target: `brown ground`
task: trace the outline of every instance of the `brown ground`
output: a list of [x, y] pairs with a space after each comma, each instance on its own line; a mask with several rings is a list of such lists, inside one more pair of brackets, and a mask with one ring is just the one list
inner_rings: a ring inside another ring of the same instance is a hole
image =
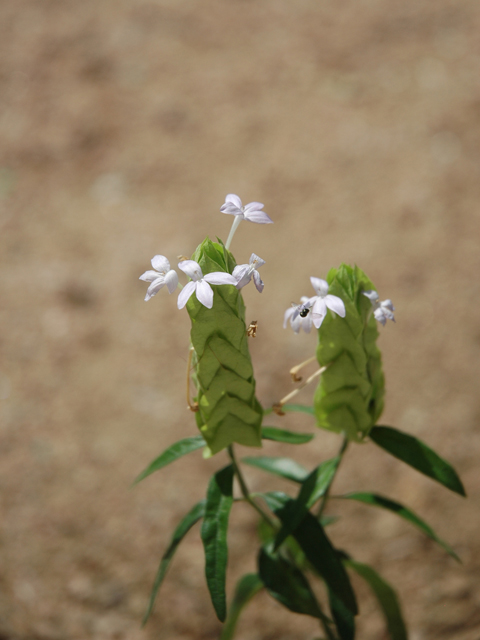
[[[195, 453], [129, 491], [129, 483], [152, 458], [176, 439], [195, 433], [193, 416], [185, 411], [184, 378], [189, 322], [164, 290], [147, 305], [143, 301], [146, 285], [138, 280], [154, 254], [190, 254], [206, 234], [226, 238], [231, 219], [217, 212], [227, 192], [263, 202], [276, 224], [263, 227], [243, 224], [231, 246], [239, 261], [246, 261], [253, 250], [268, 261], [261, 271], [267, 287], [261, 298], [252, 287], [245, 292], [249, 319], [258, 319], [260, 331], [252, 349], [261, 401], [266, 407], [290, 389], [288, 368], [313, 352], [315, 337], [282, 331], [282, 311], [309, 289], [309, 275], [323, 276], [342, 261], [359, 264], [397, 308], [397, 324], [384, 327], [381, 339], [388, 384], [387, 408], [382, 421], [417, 434], [450, 460], [460, 472], [470, 497], [466, 502], [368, 445], [351, 447], [337, 490], [376, 490], [409, 504], [453, 544], [465, 563], [460, 567], [406, 523], [372, 509], [342, 505], [346, 518], [330, 529], [335, 543], [377, 567], [399, 590], [413, 640], [479, 640], [480, 632], [479, 566], [480, 406], [478, 395], [480, 336], [479, 280], [480, 112], [480, 5], [474, 0], [301, 0], [202, 0], [3, 0], [0, 4], [0, 132], [1, 322], [0, 326], [1, 544], [0, 637], [17, 640], [214, 639], [220, 634], [205, 588], [198, 530], [192, 531], [179, 551], [160, 596], [155, 615], [143, 632], [139, 627], [158, 559], [177, 520], [202, 494], [211, 471], [226, 463], [223, 453], [207, 462]], [[248, 608], [239, 629], [238, 640], [310, 640], [319, 634], [312, 620], [287, 613], [263, 594]], [[229, 589], [244, 570], [253, 568], [255, 516], [240, 505], [231, 517]], [[312, 466], [336, 450], [339, 437], [319, 432], [311, 449], [265, 446], [265, 452], [291, 454]], [[382, 620], [371, 597], [362, 590], [359, 640], [385, 639]], [[260, 473], [247, 473], [253, 489], [272, 488], [275, 483]], [[306, 429], [312, 425], [291, 415], [274, 423]]]

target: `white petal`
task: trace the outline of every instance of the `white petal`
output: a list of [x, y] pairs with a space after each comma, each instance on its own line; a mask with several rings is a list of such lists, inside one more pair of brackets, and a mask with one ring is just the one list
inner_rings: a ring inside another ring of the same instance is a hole
[[238, 282], [242, 279], [249, 269], [249, 265], [247, 264], [243, 264], [241, 265], [237, 265], [234, 269], [232, 274], [237, 281]]
[[329, 294], [324, 299], [327, 307], [337, 314], [341, 317], [345, 317], [346, 312], [344, 303], [339, 297]]
[[159, 277], [159, 273], [157, 271], [149, 270], [142, 274], [139, 278], [139, 279], [147, 282], [152, 282]]
[[385, 300], [380, 303], [381, 307], [389, 309], [390, 311], [394, 311], [395, 309], [391, 300], [390, 299], [386, 299], [388, 300]]
[[235, 286], [237, 282], [236, 278], [232, 275], [224, 272], [212, 272], [212, 273], [205, 275], [204, 278], [205, 281], [211, 284], [217, 285], [226, 284], [231, 284]]
[[177, 287], [178, 283], [178, 275], [175, 270], [170, 270], [166, 273], [165, 278], [165, 282], [167, 286], [169, 293], [172, 294]]
[[318, 296], [325, 297], [328, 293], [329, 287], [328, 283], [324, 280], [319, 278], [311, 277], [310, 276], [311, 283], [316, 292], [317, 292]]
[[372, 303], [373, 304], [378, 301], [379, 297], [378, 293], [374, 290], [366, 290], [368, 291], [364, 291], [363, 294], [364, 295], [368, 298], [369, 298]]
[[177, 305], [178, 309], [182, 309], [186, 304], [188, 300], [196, 289], [197, 283], [190, 280], [183, 288], [180, 292], [177, 301]]
[[243, 219], [244, 219], [243, 211], [234, 205], [230, 203], [225, 203], [219, 210], [223, 213], [239, 216]]
[[244, 208], [244, 212], [247, 213], [255, 211], [259, 211], [264, 208], [264, 204], [257, 202], [252, 202], [247, 204]]
[[185, 260], [179, 263], [178, 262], [178, 267], [188, 276], [194, 281], [197, 281], [204, 277], [201, 269], [198, 263], [192, 260]]
[[225, 204], [230, 203], [241, 210], [242, 208], [242, 202], [239, 196], [235, 194], [227, 194], [226, 198], [225, 199]]
[[327, 308], [324, 299], [321, 297], [317, 297], [313, 306], [311, 313], [313, 316], [312, 320], [314, 325], [317, 329], [320, 327], [327, 312]]
[[291, 317], [295, 310], [295, 307], [290, 307], [285, 311], [284, 318], [284, 322], [283, 327], [286, 328], [289, 318]]
[[290, 323], [292, 328], [294, 332], [298, 334], [302, 325], [302, 319], [299, 315], [295, 318], [291, 318]]
[[386, 323], [386, 317], [383, 309], [379, 307], [380, 308], [375, 309], [374, 314], [375, 320], [379, 321], [384, 327]]
[[168, 260], [165, 256], [161, 255], [156, 255], [152, 258], [151, 263], [154, 269], [161, 273], [165, 273], [170, 270], [170, 264]]
[[243, 213], [245, 219], [251, 222], [262, 224], [269, 224], [274, 222], [264, 211], [257, 210], [252, 211]]
[[310, 333], [312, 326], [313, 320], [312, 313], [309, 313], [305, 318], [301, 318], [303, 331], [304, 330], [306, 333]]
[[264, 288], [264, 284], [258, 272], [259, 271], [254, 270], [253, 273], [253, 278], [256, 288], [261, 294]]
[[311, 299], [306, 296], [302, 296], [300, 299], [301, 303], [304, 304]]
[[207, 308], [211, 309], [213, 305], [213, 291], [209, 284], [205, 280], [201, 280], [196, 283], [196, 295], [198, 300]]
[[152, 282], [148, 288], [147, 291], [146, 295], [144, 300], [147, 301], [151, 299], [165, 284], [165, 280], [163, 276], [158, 276], [158, 273], [157, 275], [157, 279]]
[[248, 263], [251, 265], [255, 265], [255, 269], [259, 268], [265, 264], [265, 261], [255, 254], [253, 252]]
[[248, 284], [251, 280], [252, 274], [247, 271], [243, 277], [239, 279], [236, 285], [236, 288], [240, 290], [241, 289]]

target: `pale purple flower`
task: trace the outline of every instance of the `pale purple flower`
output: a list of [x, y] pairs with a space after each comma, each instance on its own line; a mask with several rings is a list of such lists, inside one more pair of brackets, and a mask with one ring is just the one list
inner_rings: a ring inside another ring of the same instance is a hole
[[290, 324], [294, 332], [298, 334], [301, 328], [307, 333], [310, 333], [312, 326], [312, 315], [310, 312], [311, 308], [309, 305], [309, 298], [305, 296], [301, 296], [301, 305], [293, 305], [286, 310], [284, 317], [284, 328], [286, 328], [288, 322], [290, 319]]
[[253, 277], [254, 283], [258, 291], [262, 293], [264, 286], [264, 284], [257, 270], [257, 269], [265, 264], [265, 261], [255, 254], [252, 253], [248, 264], [237, 265], [234, 269], [232, 275], [237, 279], [237, 289], [240, 289], [251, 281], [252, 276]]
[[182, 309], [186, 304], [190, 297], [195, 292], [197, 298], [201, 304], [210, 309], [213, 307], [213, 291], [210, 284], [217, 285], [228, 284], [236, 286], [237, 282], [233, 275], [223, 272], [212, 272], [204, 276], [199, 264], [192, 260], [184, 260], [177, 265], [192, 280], [185, 285], [179, 294], [177, 302], [178, 309]]
[[239, 219], [262, 224], [274, 223], [269, 216], [263, 211], [264, 204], [257, 202], [252, 202], [244, 206], [243, 206], [240, 198], [234, 194], [228, 194], [225, 199], [225, 203], [221, 206], [220, 211], [224, 213], [239, 216]]
[[308, 300], [308, 304], [311, 309], [312, 321], [314, 326], [318, 329], [321, 325], [327, 313], [327, 308], [329, 309], [343, 318], [346, 314], [344, 302], [339, 297], [329, 294], [328, 295], [329, 285], [325, 280], [319, 278], [311, 277], [310, 279], [313, 287], [317, 294]]
[[395, 309], [391, 300], [389, 299], [379, 302], [379, 296], [377, 292], [373, 290], [369, 290], [362, 293], [368, 298], [369, 298], [374, 309], [374, 316], [384, 327], [388, 318], [394, 322], [395, 320], [393, 312]]
[[151, 263], [155, 270], [149, 270], [140, 276], [139, 279], [151, 283], [147, 290], [145, 301], [150, 300], [165, 284], [171, 295], [178, 285], [178, 276], [175, 270], [170, 269], [170, 264], [166, 257], [161, 255], [157, 255], [152, 258]]

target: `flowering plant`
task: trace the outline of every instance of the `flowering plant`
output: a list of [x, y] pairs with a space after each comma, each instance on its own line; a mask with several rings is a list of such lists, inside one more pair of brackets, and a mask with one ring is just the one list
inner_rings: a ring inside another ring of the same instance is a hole
[[[297, 388], [270, 408], [263, 408], [256, 396], [256, 383], [248, 345], [249, 337], [255, 337], [256, 325], [246, 326], [242, 289], [252, 281], [260, 294], [265, 287], [257, 270], [266, 262], [253, 252], [248, 264], [238, 265], [229, 249], [236, 229], [242, 220], [263, 224], [273, 223], [259, 202], [243, 205], [239, 197], [230, 193], [220, 211], [235, 216], [227, 242], [203, 240], [190, 259], [182, 259], [177, 266], [190, 280], [182, 287], [167, 258], [158, 254], [152, 260], [153, 271], [147, 271], [139, 278], [150, 283], [145, 300], [150, 300], [165, 284], [170, 294], [179, 286], [178, 309], [186, 307], [191, 323], [187, 384], [188, 406], [194, 414], [199, 432], [170, 446], [138, 476], [136, 483], [192, 451], [203, 448], [206, 458], [227, 451], [228, 464], [212, 476], [205, 497], [180, 521], [160, 562], [145, 620], [150, 616], [154, 602], [176, 548], [195, 523], [202, 520], [201, 535], [204, 547], [206, 581], [217, 617], [224, 623], [221, 640], [233, 638], [240, 611], [261, 588], [290, 611], [317, 619], [327, 640], [354, 640], [358, 607], [348, 571], [354, 571], [370, 585], [384, 614], [391, 640], [406, 640], [407, 630], [395, 591], [372, 567], [357, 561], [335, 547], [326, 531], [332, 520], [324, 515], [329, 499], [352, 500], [390, 511], [410, 522], [457, 560], [455, 552], [414, 511], [376, 492], [353, 492], [338, 496], [331, 495], [331, 488], [349, 443], [371, 443], [454, 492], [465, 496], [464, 486], [452, 466], [416, 437], [391, 427], [378, 425], [384, 402], [384, 383], [377, 322], [385, 326], [387, 319], [395, 321], [392, 301], [381, 302], [372, 282], [359, 267], [344, 265], [330, 270], [325, 279], [310, 277], [315, 293], [313, 297], [301, 296], [300, 303], [285, 310], [284, 323], [296, 332], [317, 329], [318, 339], [315, 356], [289, 370]], [[234, 449], [235, 444], [260, 448], [265, 439], [292, 445], [308, 444], [315, 436], [263, 425], [265, 416], [273, 412], [283, 416], [286, 411], [309, 413], [318, 427], [338, 433], [342, 437], [338, 455], [307, 470], [289, 457], [249, 456], [242, 462], [293, 482], [296, 491], [251, 494]], [[229, 514], [236, 500], [246, 501], [260, 516], [257, 572], [241, 576], [228, 611], [225, 587], [228, 554], [227, 537]], [[289, 403], [299, 390], [318, 379], [312, 407]], [[311, 587], [307, 573], [324, 583], [327, 603], [320, 602]], [[304, 381], [298, 374], [302, 367], [316, 360], [320, 367]], [[234, 499], [234, 478], [242, 496]], [[189, 391], [192, 378], [196, 389], [193, 400]]]

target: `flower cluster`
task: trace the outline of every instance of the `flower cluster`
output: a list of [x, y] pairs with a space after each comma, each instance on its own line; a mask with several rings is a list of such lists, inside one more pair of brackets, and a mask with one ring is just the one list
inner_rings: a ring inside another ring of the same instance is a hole
[[[180, 286], [176, 271], [170, 268], [170, 264], [166, 256], [156, 255], [151, 262], [153, 269], [141, 274], [140, 279], [150, 283], [144, 301], [150, 300], [165, 285], [171, 295], [177, 287], [181, 288], [177, 303], [178, 308], [182, 309], [194, 293], [201, 304], [210, 309], [213, 305], [213, 291], [210, 285], [230, 285], [242, 290], [252, 279], [260, 294], [265, 287], [257, 269], [264, 265], [265, 261], [252, 252], [249, 263], [235, 266], [232, 274], [221, 272], [214, 272], [204, 275], [199, 264], [192, 260], [182, 260], [177, 267], [191, 279], [184, 287]], [[311, 276], [310, 280], [316, 294], [312, 297], [302, 296], [298, 305], [293, 304], [284, 314], [284, 329], [289, 321], [294, 332], [298, 334], [301, 329], [310, 334], [312, 326], [319, 329], [329, 309], [344, 319], [346, 312], [344, 302], [337, 296], [329, 294], [329, 285], [325, 280]], [[245, 220], [260, 224], [269, 224], [274, 222], [263, 210], [264, 204], [257, 202], [252, 202], [244, 206], [240, 198], [234, 194], [228, 194], [219, 211], [235, 217], [226, 245], [227, 250], [240, 221]], [[388, 299], [380, 302], [377, 291], [369, 290], [362, 293], [371, 300], [374, 316], [383, 326], [388, 319], [395, 321], [393, 303]]]
[[325, 280], [314, 277], [310, 277], [311, 283], [317, 295], [310, 298], [304, 296], [301, 299], [301, 304], [287, 309], [284, 316], [284, 329], [289, 319], [292, 328], [297, 334], [301, 328], [309, 334], [312, 325], [319, 329], [327, 313], [327, 309], [343, 318], [346, 314], [344, 302], [337, 296], [328, 294], [329, 286]]
[[374, 310], [374, 316], [378, 322], [380, 322], [383, 326], [386, 324], [387, 318], [395, 322], [395, 320], [393, 312], [395, 309], [391, 300], [389, 299], [379, 302], [379, 296], [377, 292], [373, 290], [363, 291], [363, 295], [370, 299]]
[[[237, 265], [231, 274], [223, 272], [214, 272], [204, 275], [199, 264], [192, 260], [182, 260], [177, 267], [191, 279], [183, 288], [179, 284], [178, 275], [175, 270], [170, 269], [170, 264], [167, 258], [161, 255], [155, 255], [151, 262], [154, 271], [150, 270], [141, 275], [139, 279], [150, 283], [144, 301], [150, 300], [165, 284], [170, 294], [179, 286], [181, 287], [177, 302], [178, 309], [183, 309], [194, 291], [199, 302], [209, 309], [213, 307], [213, 291], [210, 285], [233, 285], [239, 290], [250, 282], [252, 278], [257, 289], [261, 294], [264, 288], [264, 284], [257, 270], [266, 263], [263, 259], [252, 253], [248, 264]], [[242, 220], [263, 224], [274, 223], [263, 210], [264, 205], [254, 201], [244, 206], [240, 198], [234, 194], [228, 194], [225, 202], [220, 209], [221, 212], [234, 215], [235, 219], [226, 245], [227, 249], [238, 225]]]

